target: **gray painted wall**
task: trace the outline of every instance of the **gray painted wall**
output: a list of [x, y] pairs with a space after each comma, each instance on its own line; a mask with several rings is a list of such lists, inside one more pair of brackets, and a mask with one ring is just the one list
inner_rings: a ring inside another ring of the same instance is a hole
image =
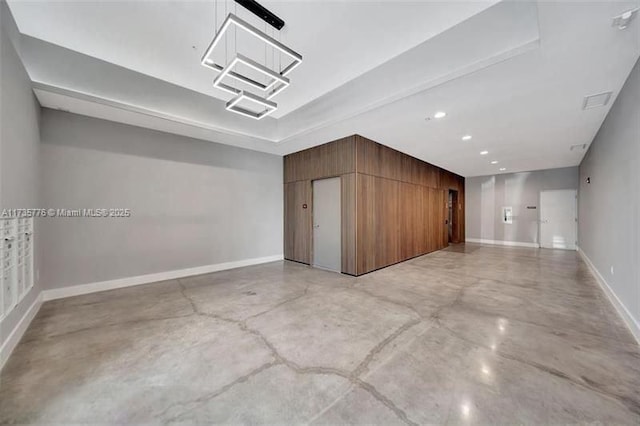
[[[0, 4], [0, 158], [0, 210], [7, 208], [32, 208], [38, 206], [38, 160], [40, 107], [32, 91], [29, 77], [13, 45], [10, 32], [16, 32], [15, 24], [3, 0]], [[36, 275], [34, 287], [21, 302], [0, 324], [0, 345], [3, 343], [41, 291]], [[40, 244], [39, 234], [40, 230], [38, 220], [35, 224], [34, 248]], [[38, 254], [36, 250], [35, 256], [36, 268], [38, 261]]]
[[[640, 256], [639, 247], [640, 241], [639, 210], [640, 196], [640, 61], [634, 67], [580, 166], [579, 212], [580, 248], [591, 261], [636, 322], [640, 326]], [[588, 176], [591, 181], [590, 185], [585, 182]]]
[[47, 289], [275, 255], [283, 254], [283, 182], [281, 157], [43, 108], [41, 156], [42, 178], [42, 206], [49, 208], [131, 208], [131, 218], [56, 218], [43, 221], [41, 232], [42, 259], [41, 280]]
[[[542, 190], [578, 189], [579, 172], [577, 167], [564, 168], [465, 178], [466, 238], [529, 243], [539, 243], [538, 229], [539, 195]], [[513, 224], [504, 224], [502, 220], [502, 209], [505, 205], [513, 208]], [[535, 206], [537, 209], [527, 209], [528, 206]]]

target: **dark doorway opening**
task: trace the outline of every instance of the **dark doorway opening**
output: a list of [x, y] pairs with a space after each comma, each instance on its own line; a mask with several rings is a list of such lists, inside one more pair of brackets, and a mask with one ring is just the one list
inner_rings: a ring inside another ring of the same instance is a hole
[[448, 199], [448, 218], [447, 222], [448, 226], [448, 243], [460, 243], [459, 232], [460, 232], [459, 225], [460, 222], [459, 217], [460, 211], [458, 203], [458, 191], [454, 190], [449, 190]]

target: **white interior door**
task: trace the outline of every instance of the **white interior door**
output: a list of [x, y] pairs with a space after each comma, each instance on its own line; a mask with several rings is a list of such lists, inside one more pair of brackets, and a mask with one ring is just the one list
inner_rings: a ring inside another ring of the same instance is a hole
[[545, 248], [568, 249], [575, 250], [577, 241], [577, 194], [576, 190], [553, 190], [551, 191], [541, 191], [540, 196], [540, 240], [541, 246]]
[[341, 181], [339, 177], [313, 181], [313, 265], [320, 268], [340, 272], [341, 270]]

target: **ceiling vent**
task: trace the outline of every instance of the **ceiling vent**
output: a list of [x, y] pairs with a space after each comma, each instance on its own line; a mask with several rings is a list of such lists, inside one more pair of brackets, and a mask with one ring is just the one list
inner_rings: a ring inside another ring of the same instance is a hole
[[575, 144], [577, 145], [573, 145], [570, 147], [570, 151], [576, 151], [585, 150], [587, 146], [587, 144]]
[[592, 108], [601, 107], [606, 106], [611, 98], [612, 92], [611, 91], [587, 96], [584, 98], [583, 107], [584, 110]]
[[636, 16], [638, 11], [640, 8], [634, 8], [636, 9], [629, 10], [613, 18], [612, 22], [612, 26], [622, 30], [626, 29]]

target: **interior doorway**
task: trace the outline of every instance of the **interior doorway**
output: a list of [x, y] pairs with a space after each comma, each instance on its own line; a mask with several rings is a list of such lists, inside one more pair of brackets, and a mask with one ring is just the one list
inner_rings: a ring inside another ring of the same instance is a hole
[[458, 191], [454, 190], [449, 190], [448, 197], [448, 217], [447, 221], [448, 229], [448, 243], [460, 243], [459, 230], [459, 220]]
[[577, 243], [577, 190], [549, 190], [540, 192], [540, 245], [544, 248], [549, 248], [575, 250]]
[[341, 177], [333, 178], [313, 180], [313, 266], [337, 272], [341, 272]]

